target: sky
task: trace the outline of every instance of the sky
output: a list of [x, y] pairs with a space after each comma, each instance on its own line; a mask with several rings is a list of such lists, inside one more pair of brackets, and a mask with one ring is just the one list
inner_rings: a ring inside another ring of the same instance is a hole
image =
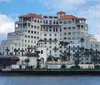
[[18, 19], [18, 16], [30, 13], [42, 14], [51, 15], [57, 15], [55, 14], [59, 11], [63, 11], [67, 13], [65, 14], [70, 14], [74, 15], [78, 17], [83, 17], [87, 19], [86, 23], [88, 23], [88, 26], [89, 34], [94, 34], [96, 38], [97, 38], [99, 42], [100, 40], [100, 0], [0, 0], [0, 40], [5, 40], [7, 36], [8, 31], [9, 32], [13, 32], [14, 30], [14, 25], [15, 21], [19, 20]]

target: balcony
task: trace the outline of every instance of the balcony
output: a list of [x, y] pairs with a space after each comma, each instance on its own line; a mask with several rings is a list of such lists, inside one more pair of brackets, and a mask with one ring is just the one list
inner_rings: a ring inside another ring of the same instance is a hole
[[42, 26], [53, 27], [60, 27], [62, 25], [56, 24], [51, 24], [53, 23], [45, 24], [47, 23], [40, 25]]

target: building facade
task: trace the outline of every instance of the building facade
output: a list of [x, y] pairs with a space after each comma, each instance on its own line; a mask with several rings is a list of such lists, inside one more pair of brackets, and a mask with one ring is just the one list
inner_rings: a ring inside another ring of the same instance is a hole
[[[62, 52], [66, 51], [66, 47], [61, 48], [60, 46], [60, 42], [68, 42], [70, 46], [82, 46], [86, 48], [92, 48], [96, 50], [96, 49], [100, 50], [100, 43], [95, 39], [93, 35], [89, 34], [88, 33], [88, 25], [85, 18], [80, 18], [73, 15], [66, 14], [65, 12], [61, 11], [60, 12], [56, 12], [58, 13], [54, 16], [41, 15], [35, 14], [32, 13], [20, 16], [19, 15], [19, 20], [15, 22], [15, 32], [8, 33], [7, 38], [7, 40], [5, 40], [1, 41], [0, 50], [1, 53], [5, 55], [7, 55], [7, 47], [9, 50], [9, 54], [11, 54], [15, 55], [15, 54], [14, 50], [17, 49], [17, 55], [21, 55], [21, 54], [20, 50], [24, 49], [24, 55], [27, 51], [27, 46], [32, 47], [36, 46], [39, 51], [42, 53], [39, 55], [45, 57], [45, 61], [47, 56], [48, 57], [50, 55], [57, 57], [61, 56], [61, 52]], [[82, 42], [81, 44], [80, 40], [82, 37], [84, 40], [83, 44]], [[71, 61], [72, 59], [73, 58], [68, 59]]]

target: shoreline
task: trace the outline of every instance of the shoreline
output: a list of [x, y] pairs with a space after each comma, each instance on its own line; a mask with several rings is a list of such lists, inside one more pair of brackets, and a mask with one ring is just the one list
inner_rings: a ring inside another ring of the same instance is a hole
[[100, 70], [96, 70], [88, 71], [90, 70], [85, 71], [87, 70], [83, 71], [77, 71], [79, 70], [70, 71], [63, 71], [65, 70], [61, 71], [55, 71], [57, 70], [53, 71], [0, 71], [0, 75], [2, 76], [3, 75], [7, 75], [11, 76], [9, 75], [13, 76], [11, 75], [17, 76], [15, 75], [20, 76], [22, 75], [23, 77], [24, 75], [27, 76], [100, 76]]

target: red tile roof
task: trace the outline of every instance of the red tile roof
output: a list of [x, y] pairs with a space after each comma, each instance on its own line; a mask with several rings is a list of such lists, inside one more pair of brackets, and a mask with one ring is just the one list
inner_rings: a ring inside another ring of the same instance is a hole
[[62, 11], [58, 11], [60, 12], [57, 12], [57, 14], [66, 14], [66, 13]]
[[78, 17], [71, 15], [63, 15], [65, 16], [61, 16], [60, 19], [60, 20], [71, 19], [78, 19]]
[[31, 13], [24, 15], [18, 17], [21, 18], [27, 18], [32, 17], [40, 19], [41, 19], [43, 18], [39, 15]]
[[84, 18], [79, 18], [79, 20], [87, 20]]
[[87, 20], [84, 18], [79, 18], [73, 15], [63, 15], [65, 16], [61, 16], [60, 19], [61, 20], [72, 19], [83, 20]]
[[21, 60], [16, 56], [14, 56], [10, 59], [15, 60]]

